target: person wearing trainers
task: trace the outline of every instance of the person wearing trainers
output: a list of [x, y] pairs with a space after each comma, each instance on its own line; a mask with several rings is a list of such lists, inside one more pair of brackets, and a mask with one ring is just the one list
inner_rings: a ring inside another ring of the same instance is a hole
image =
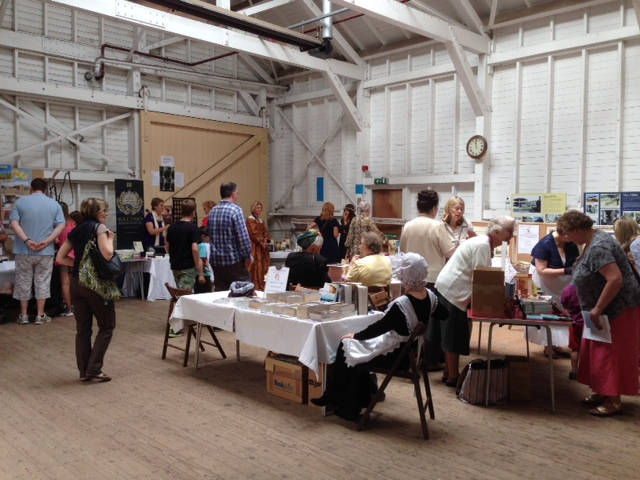
[[44, 309], [46, 299], [50, 297], [50, 286], [53, 267], [54, 247], [53, 242], [64, 229], [65, 221], [63, 213], [59, 204], [45, 195], [47, 188], [47, 182], [40, 178], [35, 178], [31, 183], [31, 194], [18, 200], [11, 211], [10, 220], [10, 225], [16, 236], [14, 249], [16, 273], [13, 297], [20, 302], [20, 315], [16, 323], [23, 324], [29, 324], [29, 318], [27, 312], [33, 284], [37, 308], [37, 315], [34, 323], [38, 325], [49, 322], [51, 318], [46, 315]]
[[[108, 382], [112, 378], [102, 372], [104, 358], [115, 328], [116, 318], [114, 300], [106, 300], [95, 292], [79, 283], [81, 265], [86, 245], [96, 235], [99, 251], [108, 262], [114, 254], [114, 235], [106, 226], [108, 204], [99, 198], [88, 198], [81, 203], [81, 211], [84, 221], [73, 230], [59, 249], [56, 260], [64, 265], [72, 266], [71, 279], [71, 294], [77, 326], [76, 341], [76, 359], [81, 381], [88, 382]], [[93, 316], [97, 317], [98, 331], [93, 346], [91, 345]], [[75, 258], [71, 259], [68, 255], [73, 248]]]

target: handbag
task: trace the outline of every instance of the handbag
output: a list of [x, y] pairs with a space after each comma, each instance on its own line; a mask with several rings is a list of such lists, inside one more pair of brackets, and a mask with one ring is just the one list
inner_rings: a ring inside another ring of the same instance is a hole
[[[474, 359], [464, 369], [462, 373], [459, 377], [456, 392], [458, 397], [461, 401], [475, 405], [479, 405], [484, 404], [485, 400], [486, 377], [487, 371], [487, 364], [486, 360]], [[504, 360], [496, 359], [491, 361], [491, 375], [489, 387], [489, 403], [494, 404], [506, 401], [508, 393], [508, 374], [506, 362]]]
[[101, 297], [105, 302], [105, 306], [109, 302], [120, 298], [120, 291], [117, 284], [114, 280], [106, 280], [102, 279], [98, 276], [96, 266], [91, 254], [92, 249], [97, 249], [96, 238], [94, 237], [87, 242], [79, 265], [78, 280], [80, 285], [92, 291]]
[[99, 250], [97, 238], [97, 229], [100, 224], [96, 224], [94, 228], [94, 233], [93, 242], [89, 244], [89, 253], [92, 261], [93, 261], [98, 277], [103, 280], [114, 280], [124, 273], [125, 266], [115, 251], [111, 259], [107, 261]]

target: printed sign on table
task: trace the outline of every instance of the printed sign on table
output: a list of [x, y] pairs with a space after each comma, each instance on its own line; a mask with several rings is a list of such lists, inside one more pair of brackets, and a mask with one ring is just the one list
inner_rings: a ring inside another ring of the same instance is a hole
[[274, 266], [270, 266], [267, 273], [267, 278], [265, 288], [265, 293], [272, 293], [285, 292], [287, 289], [287, 285], [289, 273], [289, 267], [283, 267], [279, 268]]

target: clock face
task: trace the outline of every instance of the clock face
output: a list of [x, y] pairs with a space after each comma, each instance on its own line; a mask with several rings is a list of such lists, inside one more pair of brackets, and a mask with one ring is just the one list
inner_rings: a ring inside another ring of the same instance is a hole
[[469, 139], [466, 149], [469, 156], [476, 159], [482, 157], [486, 153], [487, 149], [487, 141], [483, 136], [479, 135], [475, 135]]

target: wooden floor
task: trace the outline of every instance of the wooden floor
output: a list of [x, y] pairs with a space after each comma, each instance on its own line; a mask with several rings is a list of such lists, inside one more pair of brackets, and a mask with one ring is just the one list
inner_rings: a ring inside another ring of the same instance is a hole
[[[640, 404], [637, 398], [626, 398], [625, 415], [607, 419], [592, 418], [578, 402], [587, 392], [586, 387], [567, 380], [568, 360], [557, 360], [558, 412], [551, 414], [546, 364], [539, 347], [533, 347], [534, 401], [486, 409], [461, 403], [439, 380], [440, 372], [431, 374], [437, 420], [429, 422], [431, 439], [423, 442], [411, 384], [401, 380], [392, 382], [367, 431], [357, 432], [352, 425], [334, 416], [323, 418], [317, 408], [291, 403], [265, 393], [264, 350], [243, 345], [242, 362], [235, 362], [233, 334], [221, 333], [220, 338], [231, 359], [223, 360], [209, 349], [203, 357], [207, 365], [197, 371], [190, 367], [182, 369], [180, 352], [172, 350], [163, 362], [160, 354], [167, 302], [150, 303], [127, 299], [117, 304], [117, 328], [103, 369], [114, 378], [111, 383], [85, 385], [78, 382], [74, 356], [74, 318], [57, 318], [50, 324], [40, 326], [0, 325], [0, 479], [269, 479], [273, 478], [348, 479], [501, 479], [524, 478], [547, 479], [638, 478], [638, 459]], [[522, 330], [497, 330], [494, 345], [503, 353], [523, 354]]]

